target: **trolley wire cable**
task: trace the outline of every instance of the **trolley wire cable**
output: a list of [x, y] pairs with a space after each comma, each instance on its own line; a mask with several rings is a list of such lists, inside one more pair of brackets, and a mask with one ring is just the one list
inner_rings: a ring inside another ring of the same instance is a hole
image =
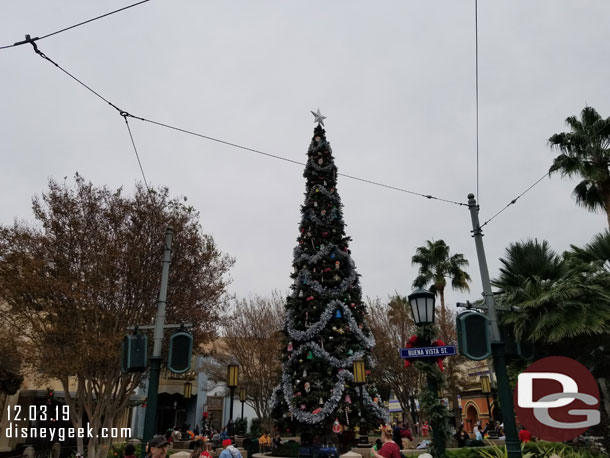
[[[41, 57], [52, 64], [73, 80], [117, 111], [124, 117], [126, 122], [128, 117], [169, 129], [195, 136], [261, 155], [280, 160], [304, 166], [306, 163], [251, 148], [178, 127], [156, 121], [133, 115], [128, 112], [123, 110], [72, 74], [42, 52], [38, 48], [34, 40], [30, 38], [26, 42], [31, 43], [36, 53]], [[355, 180], [425, 198], [431, 200], [435, 200], [460, 206], [468, 206], [468, 204], [438, 197], [428, 194], [424, 194], [366, 179], [342, 173], [337, 173], [337, 175]], [[128, 123], [127, 125], [132, 142], [143, 176], [144, 174], [139, 156]]]
[[479, 179], [479, 74], [478, 51], [478, 1], [475, 0], [475, 95], [476, 129], [476, 192], [477, 200], [480, 204]]
[[20, 41], [15, 43], [11, 45], [1, 46], [0, 50], [18, 46], [34, 41], [38, 41], [75, 28], [111, 15], [145, 3], [151, 0], [144, 0], [116, 10], [110, 12], [73, 25], [48, 34], [41, 37], [32, 38], [27, 34], [25, 40]]
[[128, 120], [128, 114], [124, 112], [121, 114], [124, 118], [125, 122], [134, 150], [142, 175], [146, 188], [150, 191], [142, 165], [137, 149], [133, 136]]
[[509, 207], [515, 204], [519, 198], [528, 192], [550, 174], [547, 172], [537, 180], [524, 191], [516, 197], [510, 201], [507, 205], [495, 214], [481, 225], [480, 224], [479, 229], [483, 228], [486, 225], [502, 213]]

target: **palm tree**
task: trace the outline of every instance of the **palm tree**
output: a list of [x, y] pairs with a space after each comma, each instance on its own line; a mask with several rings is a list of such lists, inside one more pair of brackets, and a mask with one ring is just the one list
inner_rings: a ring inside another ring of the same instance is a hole
[[541, 244], [536, 239], [511, 244], [506, 250], [506, 258], [500, 260], [503, 266], [500, 270], [500, 276], [491, 283], [499, 289], [498, 303], [510, 307], [511, 311], [503, 313], [501, 321], [512, 328], [516, 338], [543, 343], [555, 343], [580, 336], [604, 335], [610, 332], [610, 273], [603, 269], [604, 262], [610, 259], [600, 248], [610, 244], [610, 237], [583, 248], [572, 246], [572, 251], [565, 253], [563, 257], [556, 254], [544, 240]]
[[[501, 322], [512, 330], [518, 339], [536, 342], [537, 357], [559, 355], [575, 358], [590, 370], [600, 386], [604, 410], [603, 415], [610, 416], [610, 319], [610, 231], [596, 236], [592, 242], [584, 247], [573, 246], [561, 256], [552, 251], [546, 241], [531, 240], [512, 244], [507, 248], [505, 259], [500, 259], [503, 266], [499, 277], [491, 283], [500, 289], [498, 298], [500, 304], [511, 306], [511, 310], [501, 314]], [[608, 438], [608, 429], [603, 429], [600, 434]]]
[[451, 278], [451, 285], [452, 289], [460, 291], [469, 291], [468, 283], [471, 279], [468, 273], [461, 269], [468, 266], [469, 264], [462, 254], [449, 255], [450, 248], [443, 240], [433, 241], [428, 240], [425, 246], [421, 246], [416, 249], [416, 253], [412, 258], [412, 265], [419, 264], [419, 269], [418, 276], [413, 283], [413, 287], [423, 287], [431, 283], [430, 291], [434, 293], [440, 297], [441, 307], [440, 319], [441, 337], [447, 339], [448, 330], [446, 328], [447, 323], [444, 291], [447, 284], [447, 278]]
[[562, 176], [578, 176], [582, 178], [573, 191], [576, 203], [592, 211], [605, 210], [610, 227], [610, 118], [603, 119], [593, 107], [585, 107], [582, 111], [580, 120], [573, 116], [567, 117], [566, 122], [572, 131], [555, 134], [549, 138], [551, 149], [558, 150], [561, 154], [555, 158], [549, 170], [549, 175], [559, 171]]
[[537, 239], [531, 240], [531, 239], [524, 242], [518, 242], [510, 244], [506, 251], [506, 258], [501, 258], [500, 261], [503, 267], [500, 268], [500, 276], [496, 279], [492, 281], [492, 285], [499, 288], [500, 298], [505, 294], [523, 286], [524, 282], [535, 277], [544, 280], [558, 280], [565, 272], [565, 266], [561, 257], [552, 250], [546, 240], [539, 243]]

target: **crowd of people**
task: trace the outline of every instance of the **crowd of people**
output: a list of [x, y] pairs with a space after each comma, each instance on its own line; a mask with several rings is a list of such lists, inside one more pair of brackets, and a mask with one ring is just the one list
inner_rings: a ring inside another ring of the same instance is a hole
[[[167, 431], [165, 435], [155, 436], [147, 445], [146, 453], [148, 458], [165, 458], [169, 444], [181, 441], [189, 441], [192, 452], [189, 458], [212, 458], [210, 450], [222, 447], [219, 458], [243, 458], [239, 450], [234, 446], [229, 433], [230, 424], [218, 431], [206, 425], [202, 428], [198, 425], [191, 431], [187, 424], [182, 428], [175, 427]], [[399, 421], [393, 425], [380, 426], [380, 438], [372, 448], [371, 453], [371, 458], [401, 458], [400, 450], [409, 448], [424, 449], [429, 447], [432, 443], [426, 437], [432, 433], [432, 427], [426, 422], [413, 425], [415, 433], [424, 437], [419, 443], [415, 443], [414, 435], [410, 428]], [[490, 438], [505, 439], [503, 424], [495, 421], [488, 422], [483, 429], [480, 421], [473, 426], [471, 434], [461, 424], [456, 430], [454, 436], [458, 447], [484, 445], [484, 439]], [[275, 429], [272, 436], [267, 430], [258, 439], [259, 450], [265, 453], [282, 444], [279, 430]], [[531, 433], [521, 426], [519, 433], [520, 442], [528, 442], [532, 440]], [[125, 458], [136, 458], [135, 449], [132, 444], [127, 444], [124, 454]]]

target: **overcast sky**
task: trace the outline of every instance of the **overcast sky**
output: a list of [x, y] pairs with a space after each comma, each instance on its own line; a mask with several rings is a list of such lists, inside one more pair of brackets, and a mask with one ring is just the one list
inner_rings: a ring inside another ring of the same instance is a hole
[[[311, 110], [319, 108], [326, 117], [326, 131], [340, 172], [464, 203], [469, 192], [476, 193], [475, 43], [474, 0], [420, 1], [235, 1], [156, 0], [38, 42], [40, 50], [126, 112], [304, 163], [314, 126]], [[606, 0], [479, 1], [479, 196], [482, 223], [546, 173], [554, 156], [546, 142], [553, 133], [565, 131], [565, 117], [578, 114], [586, 104], [595, 107], [604, 118], [610, 116], [610, 3]], [[269, 294], [272, 289], [288, 290], [304, 189], [303, 167], [133, 120], [131, 126], [149, 186], [168, 186], [173, 196], [185, 196], [200, 213], [203, 229], [214, 236], [221, 250], [236, 258], [230, 291], [239, 295]], [[16, 218], [32, 221], [31, 198], [46, 189], [48, 178], [71, 179], [76, 171], [96, 184], [131, 191], [142, 176], [121, 115], [35, 54], [30, 45], [0, 50], [0, 224], [9, 224]], [[353, 257], [361, 277], [364, 296], [386, 298], [395, 291], [406, 296], [417, 273], [409, 259], [427, 239], [442, 240], [470, 261], [471, 294], [447, 293], [448, 302], [479, 298], [482, 291], [468, 209], [340, 177], [338, 184]], [[483, 229], [491, 277], [496, 275], [507, 244], [532, 237], [548, 240], [557, 252], [588, 241], [607, 226], [605, 215], [593, 214], [576, 206], [570, 194], [576, 182], [548, 177]], [[24, 35], [41, 36], [132, 3], [128, 1], [38, 0], [0, 1], [0, 47], [23, 39]]]

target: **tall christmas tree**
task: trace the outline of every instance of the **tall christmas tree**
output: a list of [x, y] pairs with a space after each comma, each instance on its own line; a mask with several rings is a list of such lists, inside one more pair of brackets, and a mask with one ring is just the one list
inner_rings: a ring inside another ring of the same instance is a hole
[[375, 367], [371, 352], [375, 342], [372, 334], [365, 321], [366, 307], [363, 303], [359, 279], [349, 248], [350, 237], [346, 236], [341, 202], [337, 189], [337, 170], [330, 145], [326, 139], [322, 116], [319, 111], [314, 114], [317, 124], [308, 152], [308, 159], [304, 173], [306, 180], [305, 201], [301, 208], [300, 232], [294, 254], [291, 293], [286, 302], [285, 346], [282, 354], [283, 370], [281, 382], [273, 394], [274, 416], [289, 421], [301, 431], [315, 431], [322, 435], [358, 425], [361, 412], [370, 425], [388, 420], [388, 414], [373, 387], [365, 385], [362, 397], [359, 388], [354, 385], [353, 364], [355, 360], [364, 359], [367, 369]]

